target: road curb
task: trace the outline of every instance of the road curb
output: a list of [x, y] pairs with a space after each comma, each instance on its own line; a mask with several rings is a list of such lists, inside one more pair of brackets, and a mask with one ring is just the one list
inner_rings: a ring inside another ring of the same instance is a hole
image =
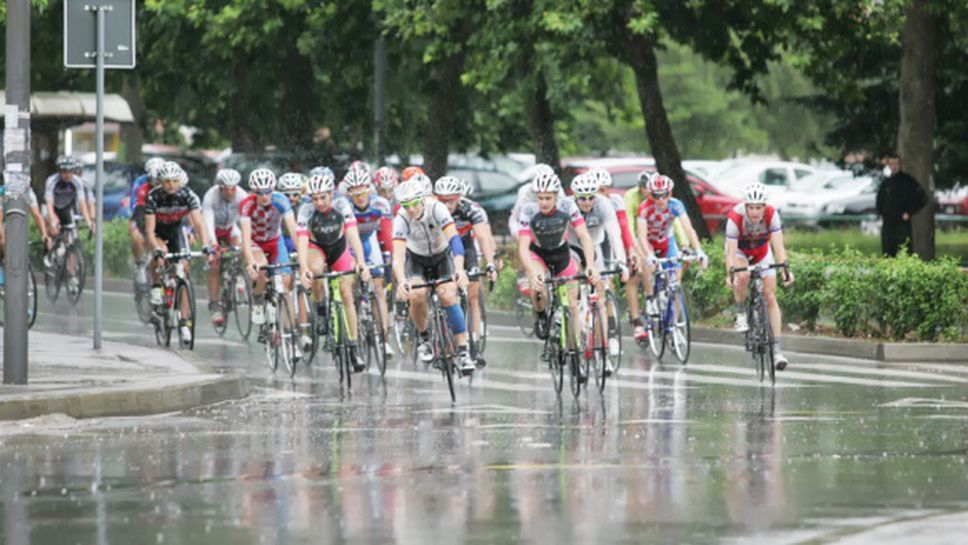
[[[931, 362], [968, 363], [968, 343], [894, 343], [869, 340], [799, 335], [784, 335], [783, 340], [783, 348], [792, 352], [866, 359], [888, 363], [901, 362]], [[693, 325], [691, 329], [692, 339], [698, 342], [736, 346], [743, 346], [743, 337], [731, 330], [704, 326]], [[488, 310], [488, 318], [493, 324], [508, 325], [516, 325], [513, 313], [505, 311]]]
[[218, 402], [246, 397], [249, 393], [249, 384], [243, 375], [188, 375], [170, 378], [162, 382], [150, 381], [139, 385], [107, 386], [77, 393], [31, 393], [0, 398], [0, 420], [15, 420], [60, 413], [77, 419], [84, 418], [116, 416], [137, 416], [181, 411]]

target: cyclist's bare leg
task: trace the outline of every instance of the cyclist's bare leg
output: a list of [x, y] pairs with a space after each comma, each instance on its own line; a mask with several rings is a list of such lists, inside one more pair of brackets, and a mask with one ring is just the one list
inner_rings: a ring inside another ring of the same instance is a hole
[[344, 303], [343, 307], [348, 324], [349, 339], [354, 342], [357, 338], [357, 331], [358, 327], [356, 305], [355, 307], [354, 296], [355, 276], [350, 275], [339, 278], [339, 287], [342, 297]]
[[[183, 291], [183, 296], [179, 303], [181, 310], [181, 315], [186, 316], [190, 314], [190, 302], [188, 290]], [[190, 281], [189, 271], [190, 269], [190, 264], [188, 260], [183, 260], [182, 264], [186, 280]]]
[[[325, 269], [325, 260], [322, 254], [316, 248], [310, 248], [308, 254], [308, 263], [310, 271], [315, 275], [322, 275]], [[324, 287], [324, 283], [322, 279], [318, 279], [313, 281], [311, 285], [313, 302], [317, 304], [323, 302]]]
[[471, 314], [471, 331], [475, 338], [479, 339], [481, 332], [481, 314], [480, 303], [481, 283], [477, 281], [469, 283], [467, 290], [468, 294], [469, 309]]
[[377, 309], [384, 332], [384, 336], [388, 336], [389, 326], [387, 300], [384, 293], [385, 285], [385, 280], [381, 277], [374, 276], [372, 280], [376, 301]]
[[[438, 285], [436, 289], [440, 302], [441, 306], [445, 308], [454, 306], [459, 304], [456, 286], [454, 282]], [[454, 337], [457, 345], [466, 347], [468, 343], [466, 330], [464, 333], [456, 333]]]
[[569, 306], [572, 318], [570, 336], [568, 340], [568, 346], [572, 348], [577, 347], [576, 339], [581, 338], [581, 327], [580, 320], [578, 320], [579, 288], [577, 283], [572, 282], [566, 285]]
[[[732, 289], [734, 296], [734, 300], [738, 305], [746, 302], [750, 277], [750, 273], [747, 271], [733, 273], [733, 285]], [[736, 261], [736, 266], [741, 268], [750, 266], [748, 260], [744, 257], [737, 256]], [[727, 275], [730, 273], [727, 270]]]
[[[255, 282], [253, 292], [254, 304], [260, 305], [264, 303], [264, 297], [268, 276], [266, 270], [260, 270], [252, 280]], [[266, 256], [257, 246], [252, 249], [252, 256], [254, 262], [259, 268], [268, 264]]]
[[209, 304], [219, 301], [220, 289], [220, 279], [221, 259], [219, 258], [212, 262], [207, 272], [207, 285], [209, 297]]
[[596, 338], [600, 341], [600, 346], [605, 347], [607, 343], [606, 337], [608, 329], [605, 327], [608, 323], [608, 311], [605, 294], [605, 281], [601, 281], [594, 286], [598, 297], [597, 307], [599, 314], [598, 326], [596, 332]]
[[637, 319], [639, 315], [639, 304], [638, 295], [642, 272], [637, 272], [630, 276], [626, 285], [626, 297], [629, 314], [633, 319]]
[[782, 332], [781, 311], [776, 298], [776, 289], [777, 279], [776, 275], [763, 276], [763, 286], [764, 296], [767, 306], [767, 311], [769, 318], [774, 340], [778, 341]]
[[[426, 332], [428, 328], [427, 290], [425, 288], [411, 290], [409, 299], [411, 316], [416, 326], [417, 332]], [[416, 279], [409, 279], [415, 283], [420, 283], [423, 281]]]
[[136, 224], [129, 222], [129, 233], [131, 240], [130, 244], [133, 257], [136, 262], [140, 262], [144, 258], [145, 246], [145, 239], [139, 230]]
[[[535, 313], [542, 313], [547, 307], [547, 303], [549, 299], [546, 285], [543, 285], [537, 290], [532, 289], [531, 295], [532, 305]], [[543, 263], [538, 262], [534, 262], [533, 266], [537, 268], [539, 272], [545, 279], [549, 279], [549, 274], [548, 270]]]

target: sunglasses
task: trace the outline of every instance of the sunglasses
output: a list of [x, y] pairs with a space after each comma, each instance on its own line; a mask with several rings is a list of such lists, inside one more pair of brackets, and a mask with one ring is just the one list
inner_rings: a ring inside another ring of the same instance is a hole
[[666, 199], [670, 197], [670, 193], [666, 192], [662, 193], [654, 193], [653, 196], [654, 199], [659, 200]]
[[578, 194], [580, 195], [576, 195], [576, 199], [581, 202], [588, 202], [593, 201], [597, 198], [597, 194]]
[[421, 199], [415, 199], [413, 200], [401, 203], [401, 206], [406, 209], [411, 209], [415, 207], [420, 204], [422, 203]]
[[260, 189], [262, 190], [257, 190], [255, 193], [258, 195], [264, 196], [269, 195], [273, 193], [273, 190], [269, 189]]

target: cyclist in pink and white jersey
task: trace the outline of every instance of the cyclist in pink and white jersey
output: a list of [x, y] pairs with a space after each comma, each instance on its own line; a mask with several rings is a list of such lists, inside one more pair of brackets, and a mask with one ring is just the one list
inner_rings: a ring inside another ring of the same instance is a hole
[[[735, 331], [744, 332], [749, 329], [745, 306], [749, 282], [749, 272], [729, 274], [733, 268], [759, 264], [788, 263], [779, 212], [766, 203], [766, 188], [762, 184], [754, 183], [747, 186], [744, 191], [744, 202], [738, 204], [727, 216], [725, 262], [727, 273], [727, 285], [732, 289], [736, 305]], [[771, 328], [773, 332], [776, 368], [782, 371], [788, 364], [788, 360], [780, 351], [781, 323], [782, 316], [776, 297], [776, 270], [770, 270], [763, 273], [763, 286]], [[791, 270], [784, 268], [784, 285], [790, 285], [795, 279]]]

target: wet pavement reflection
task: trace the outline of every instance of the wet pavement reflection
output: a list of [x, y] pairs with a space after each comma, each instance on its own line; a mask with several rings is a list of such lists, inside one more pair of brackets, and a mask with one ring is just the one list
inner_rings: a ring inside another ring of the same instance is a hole
[[[198, 356], [218, 367], [245, 371], [251, 378], [256, 393], [247, 399], [171, 415], [74, 421], [61, 416], [38, 419], [30, 430], [0, 424], [2, 535], [7, 543], [570, 543], [800, 543], [860, 539], [901, 520], [923, 520], [968, 509], [968, 367], [916, 364], [882, 369], [861, 360], [798, 355], [774, 388], [760, 387], [743, 352], [730, 348], [696, 344], [689, 368], [653, 362], [629, 345], [620, 375], [600, 394], [594, 390], [577, 402], [567, 392], [558, 400], [536, 358], [538, 347], [510, 327], [492, 327], [488, 371], [459, 387], [457, 405], [452, 405], [440, 375], [395, 361], [384, 380], [367, 373], [344, 392], [327, 357], [313, 369], [301, 369], [294, 381], [270, 374], [260, 350], [242, 343], [230, 328], [224, 343], [205, 325], [199, 325]], [[146, 344], [153, 342], [150, 331], [138, 323], [127, 296], [113, 295], [106, 300], [110, 339]], [[47, 308], [37, 327], [82, 333], [91, 327], [87, 317]], [[953, 534], [906, 533], [907, 543], [952, 543]]]

